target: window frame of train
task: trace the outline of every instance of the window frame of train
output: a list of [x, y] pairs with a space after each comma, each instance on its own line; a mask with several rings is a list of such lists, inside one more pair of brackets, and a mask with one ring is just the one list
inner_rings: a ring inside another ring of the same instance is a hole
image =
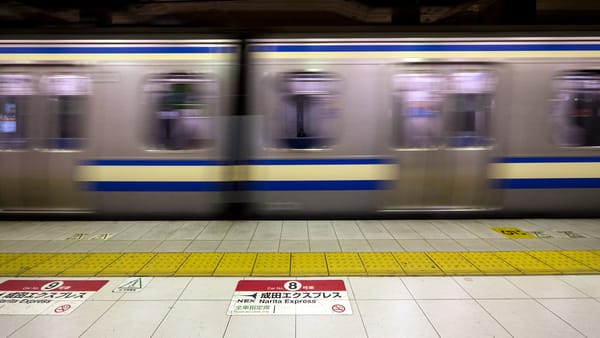
[[40, 81], [42, 92], [48, 105], [48, 120], [47, 127], [44, 131], [42, 148], [52, 150], [79, 151], [84, 148], [87, 134], [86, 129], [86, 123], [89, 114], [91, 97], [93, 93], [92, 78], [87, 75], [76, 73], [56, 73], [43, 76]]
[[[411, 65], [393, 73], [392, 84], [392, 146], [396, 149], [480, 148], [487, 148], [493, 145], [493, 135], [491, 123], [494, 112], [494, 102], [498, 85], [498, 75], [492, 67], [483, 65]], [[483, 78], [477, 87], [476, 77]], [[456, 105], [464, 107], [456, 110]], [[408, 135], [417, 134], [414, 138]], [[472, 106], [466, 110], [464, 106]]]
[[551, 130], [553, 142], [560, 147], [575, 148], [600, 147], [600, 69], [581, 69], [579, 70], [569, 70], [558, 73], [553, 80], [553, 93], [550, 111]]
[[29, 74], [14, 72], [0, 73], [0, 150], [18, 150], [27, 148], [29, 145], [27, 127], [28, 129], [27, 121], [32, 102], [36, 94], [35, 76]]
[[279, 98], [271, 118], [271, 138], [276, 148], [296, 150], [322, 150], [329, 149], [334, 146], [339, 134], [340, 100], [342, 82], [341, 78], [337, 73], [325, 71], [292, 71], [280, 73], [277, 79]]
[[[145, 80], [143, 88], [147, 104], [145, 111], [146, 120], [148, 120], [146, 142], [149, 150], [166, 151], [191, 151], [211, 148], [214, 144], [214, 134], [216, 125], [218, 93], [218, 83], [215, 75], [204, 73], [176, 72], [166, 72], [149, 75]], [[170, 128], [184, 130], [182, 136], [172, 136]], [[191, 121], [199, 121], [190, 127]], [[187, 103], [190, 95], [192, 103]], [[164, 131], [166, 138], [162, 136]], [[203, 137], [199, 135], [208, 135]]]

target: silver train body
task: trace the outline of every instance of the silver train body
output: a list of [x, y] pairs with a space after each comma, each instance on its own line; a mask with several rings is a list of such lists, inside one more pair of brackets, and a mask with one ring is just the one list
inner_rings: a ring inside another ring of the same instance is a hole
[[335, 216], [451, 212], [502, 214], [519, 213], [597, 213], [600, 209], [600, 38], [587, 36], [489, 37], [480, 36], [406, 37], [315, 38], [282, 36], [240, 41], [233, 39], [134, 39], [1, 40], [0, 48], [0, 214], [61, 213], [104, 215], [195, 217], [232, 216], [241, 207], [252, 215], [331, 215]]

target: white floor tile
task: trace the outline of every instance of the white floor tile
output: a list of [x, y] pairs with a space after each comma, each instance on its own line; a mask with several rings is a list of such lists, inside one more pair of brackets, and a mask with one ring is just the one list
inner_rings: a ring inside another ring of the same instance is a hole
[[295, 316], [285, 316], [281, 315], [277, 316], [260, 316], [260, 319], [254, 316], [245, 316], [240, 315], [231, 317], [225, 333], [224, 338], [269, 338], [294, 337], [295, 333]]
[[525, 246], [521, 245], [517, 240], [508, 239], [506, 238], [504, 239], [484, 239], [485, 241], [495, 247], [500, 251], [522, 251], [527, 250]]
[[497, 251], [498, 249], [482, 239], [456, 239], [456, 242], [467, 250], [470, 251]]
[[459, 244], [459, 243], [452, 239], [428, 239], [427, 242], [437, 251], [446, 251], [451, 252], [462, 251], [466, 251], [466, 249]]
[[257, 227], [258, 221], [237, 221], [232, 224], [229, 230], [224, 239], [227, 240], [251, 240]]
[[560, 317], [580, 332], [589, 337], [592, 337], [600, 334], [600, 321], [598, 320], [600, 312], [600, 303], [594, 299], [540, 299], [539, 302], [556, 315]]
[[96, 252], [122, 252], [126, 250], [133, 242], [134, 241], [126, 240], [114, 240], [110, 240], [104, 241], [93, 250]]
[[573, 298], [578, 297], [580, 298], [587, 296], [562, 280], [557, 276], [507, 276], [506, 278], [533, 298]]
[[477, 300], [509, 333], [515, 337], [532, 338], [539, 338], [554, 337], [558, 338], [571, 337], [583, 337], [577, 331], [561, 320], [548, 310], [534, 300], [521, 300]]
[[283, 221], [281, 236], [281, 240], [308, 240], [308, 232], [307, 221]]
[[371, 239], [367, 240], [374, 252], [375, 251], [383, 252], [394, 251], [403, 251], [403, 249], [396, 240], [392, 239]]
[[402, 277], [402, 279], [409, 291], [415, 299], [469, 299], [471, 298], [452, 278], [444, 277]]
[[227, 309], [229, 305], [229, 301], [186, 301], [177, 301], [171, 310], [152, 337], [163, 337], [167, 338], [176, 337], [222, 337], [226, 329], [229, 318], [227, 315]]
[[85, 331], [104, 313], [115, 303], [112, 301], [86, 301], [78, 307], [68, 316], [56, 316], [52, 315], [46, 316], [38, 316], [24, 326], [16, 332], [10, 337], [77, 337]]
[[370, 277], [349, 277], [350, 283], [355, 299], [360, 300], [381, 300], [404, 299], [412, 299], [411, 295], [399, 277], [380, 277], [376, 278]]
[[216, 251], [219, 252], [247, 252], [250, 241], [238, 240], [223, 240], [217, 248]]
[[529, 250], [559, 250], [559, 247], [555, 246], [548, 242], [543, 239], [523, 239], [519, 241], [519, 243]]
[[223, 240], [232, 225], [232, 221], [210, 221], [204, 229], [198, 236], [195, 240]]
[[62, 252], [91, 252], [89, 251], [95, 252], [95, 249], [102, 244], [102, 242], [93, 240], [73, 240], [72, 243], [60, 250]]
[[454, 277], [455, 281], [461, 285], [473, 298], [480, 299], [499, 299], [522, 298], [530, 298], [530, 296], [525, 293], [507, 280], [502, 276], [474, 276], [472, 277]]
[[414, 300], [366, 300], [357, 302], [365, 328], [369, 337], [439, 337], [436, 332]]
[[600, 297], [600, 275], [571, 275], [569, 276], [560, 276], [559, 278], [589, 296], [594, 297]]
[[8, 337], [12, 333], [24, 325], [35, 317], [34, 315], [4, 315], [0, 317], [0, 326], [1, 330], [0, 334], [4, 337]]
[[466, 229], [462, 224], [469, 221], [461, 220], [434, 220], [430, 222], [440, 230], [451, 238], [454, 239], [474, 239], [478, 238], [477, 236]]
[[137, 241], [132, 241], [134, 242], [122, 251], [127, 252], [149, 252], [154, 251], [154, 249], [158, 247], [163, 241], [161, 240], [135, 240]]
[[279, 252], [306, 252], [310, 251], [309, 242], [306, 240], [281, 240], [279, 244]]
[[352, 302], [351, 305], [354, 310], [352, 315], [339, 315], [317, 316], [304, 315], [296, 317], [296, 338], [316, 338], [320, 337], [325, 338], [366, 338], [367, 336], [359, 314], [356, 308], [356, 303]]
[[277, 240], [252, 240], [249, 245], [248, 248], [248, 252], [277, 252], [279, 247], [279, 241]]
[[337, 240], [337, 237], [331, 221], [308, 221], [308, 225], [309, 237], [312, 240]]
[[367, 240], [363, 239], [340, 239], [339, 242], [341, 248], [343, 252], [368, 252], [373, 251]]
[[333, 221], [333, 227], [335, 231], [337, 238], [341, 240], [362, 239], [364, 240], [365, 238], [359, 228], [355, 221]]
[[119, 277], [94, 277], [89, 279], [98, 280], [108, 280], [108, 283], [103, 286], [100, 290], [92, 295], [88, 300], [101, 301], [111, 301], [120, 299], [125, 293], [116, 293], [112, 291], [118, 287], [127, 280], [127, 278]]
[[311, 240], [310, 243], [310, 250], [313, 252], [337, 252], [341, 251], [338, 240]]
[[168, 278], [162, 277], [154, 277], [147, 286], [138, 292], [125, 293], [121, 299], [122, 300], [177, 300], [189, 283], [192, 277], [172, 277]]
[[182, 252], [190, 245], [192, 241], [190, 240], [165, 240], [158, 246], [154, 249], [154, 251], [159, 252]]
[[231, 300], [238, 282], [241, 278], [232, 277], [206, 278], [198, 277], [200, 278], [193, 278], [181, 295], [179, 300]]
[[193, 240], [188, 246], [185, 250], [185, 252], [214, 252], [219, 245], [220, 245], [221, 241], [209, 240]]
[[427, 221], [422, 221], [420, 222], [416, 222], [411, 224], [411, 228], [425, 239], [446, 239], [451, 238], [443, 232], [438, 228], [431, 223]]
[[511, 337], [511, 335], [501, 326], [474, 300], [419, 300], [417, 301], [439, 334], [443, 337], [451, 337], [464, 338], [471, 337], [475, 338], [484, 337]]
[[158, 224], [151, 229], [137, 240], [164, 240], [174, 234], [183, 224], [179, 222], [165, 221], [160, 222], [155, 222]]
[[393, 238], [387, 230], [380, 221], [374, 220], [358, 220], [357, 223], [359, 228], [363, 234], [366, 239], [391, 239]]
[[256, 230], [254, 234], [253, 240], [274, 240], [279, 241], [281, 237], [282, 225], [282, 221], [259, 221]]
[[204, 230], [208, 223], [208, 221], [188, 221], [167, 238], [167, 240], [193, 240]]
[[119, 301], [114, 305], [85, 332], [81, 337], [148, 337], [154, 332], [173, 304], [173, 301]]
[[397, 239], [398, 242], [404, 250], [405, 251], [436, 251], [426, 240], [422, 239]]

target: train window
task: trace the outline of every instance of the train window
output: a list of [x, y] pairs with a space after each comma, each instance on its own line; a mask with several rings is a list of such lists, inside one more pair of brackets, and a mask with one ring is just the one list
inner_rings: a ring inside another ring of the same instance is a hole
[[551, 115], [553, 130], [553, 136], [556, 143], [562, 146], [573, 146], [577, 147], [586, 146], [600, 146], [600, 70], [584, 70], [564, 73], [555, 78], [555, 93], [554, 95]]
[[293, 72], [284, 74], [281, 78], [282, 104], [279, 111], [275, 116], [275, 133], [280, 146], [295, 149], [313, 149], [331, 146], [333, 142], [339, 113], [337, 109], [340, 80], [335, 74], [323, 72]]
[[464, 71], [462, 72], [455, 72], [448, 75], [447, 83], [449, 87], [446, 98], [446, 112], [448, 124], [447, 129], [448, 145], [452, 147], [472, 147], [485, 146], [490, 143], [489, 120], [491, 115], [495, 82], [491, 73], [479, 71]]
[[33, 78], [29, 75], [15, 74], [0, 74], [0, 149], [18, 149], [26, 147], [27, 143], [25, 131], [25, 123], [27, 112], [27, 106], [30, 99], [34, 94]]
[[152, 147], [156, 149], [171, 150], [186, 150], [206, 148], [211, 145], [213, 138], [213, 132], [214, 124], [212, 107], [216, 97], [216, 81], [212, 77], [205, 75], [182, 73], [171, 73], [154, 77], [145, 84], [145, 91], [150, 100], [150, 112], [151, 116], [150, 141]]
[[395, 147], [406, 148], [430, 148], [439, 146], [441, 141], [441, 116], [443, 95], [442, 91], [443, 77], [439, 74], [428, 72], [417, 72], [413, 73], [398, 74], [394, 76], [394, 98], [393, 121], [393, 143]]
[[85, 76], [65, 74], [66, 75], [55, 75], [47, 76], [42, 79], [42, 84], [49, 103], [49, 120], [47, 124], [45, 136], [45, 147], [52, 149], [78, 149], [82, 148], [84, 140], [84, 124], [89, 98], [91, 94], [91, 82], [90, 78]]

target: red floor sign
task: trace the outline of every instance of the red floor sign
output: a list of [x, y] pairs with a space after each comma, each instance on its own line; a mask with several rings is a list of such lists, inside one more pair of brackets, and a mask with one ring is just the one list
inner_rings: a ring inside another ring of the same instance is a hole
[[238, 284], [228, 310], [228, 315], [239, 315], [280, 314], [284, 315], [297, 314], [352, 314], [344, 281], [340, 280], [241, 280]]

